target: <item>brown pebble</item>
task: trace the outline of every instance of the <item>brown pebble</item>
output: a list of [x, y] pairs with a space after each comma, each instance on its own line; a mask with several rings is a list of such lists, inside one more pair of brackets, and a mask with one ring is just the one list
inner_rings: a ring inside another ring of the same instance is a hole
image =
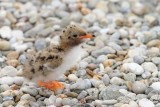
[[10, 60], [7, 60], [6, 63], [10, 66], [17, 67], [18, 63], [18, 60], [14, 59]]
[[7, 59], [18, 59], [19, 55], [19, 53], [15, 51], [12, 51], [7, 54]]
[[89, 64], [87, 66], [88, 69], [93, 70], [97, 68], [97, 65], [93, 63]]

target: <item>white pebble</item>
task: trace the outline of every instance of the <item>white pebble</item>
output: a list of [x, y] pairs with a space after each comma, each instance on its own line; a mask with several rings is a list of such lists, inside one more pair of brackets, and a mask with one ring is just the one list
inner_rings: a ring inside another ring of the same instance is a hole
[[122, 68], [123, 70], [131, 72], [137, 75], [141, 75], [144, 71], [143, 69], [139, 64], [135, 63], [124, 63], [122, 66]]
[[149, 87], [151, 87], [155, 90], [160, 90], [160, 82], [156, 82], [152, 83], [153, 84]]
[[158, 72], [158, 69], [154, 63], [150, 62], [144, 62], [142, 65], [142, 66], [145, 71], [153, 73], [154, 72]]
[[141, 99], [139, 102], [139, 106], [142, 107], [155, 107], [154, 103], [151, 101], [147, 99]]
[[78, 77], [74, 74], [70, 74], [68, 77], [69, 80], [74, 82], [78, 80]]
[[9, 66], [7, 66], [3, 68], [0, 72], [0, 77], [7, 76], [12, 76], [12, 77], [16, 76], [17, 72], [18, 73], [17, 69], [13, 68], [15, 67]]
[[11, 34], [11, 28], [7, 26], [3, 26], [0, 30], [0, 34], [2, 38], [5, 38], [10, 39], [12, 35]]
[[0, 78], [0, 84], [4, 84], [11, 85], [13, 84], [14, 78], [12, 77], [4, 77]]

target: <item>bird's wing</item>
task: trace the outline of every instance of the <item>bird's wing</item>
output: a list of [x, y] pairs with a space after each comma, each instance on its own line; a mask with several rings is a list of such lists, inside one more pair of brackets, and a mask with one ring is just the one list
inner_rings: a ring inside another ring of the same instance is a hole
[[61, 66], [62, 60], [62, 56], [63, 58], [62, 54], [53, 52], [43, 51], [39, 51], [41, 52], [35, 53], [37, 52], [27, 53], [26, 57], [27, 55], [27, 59], [26, 62], [23, 67], [23, 76], [29, 79], [34, 79], [34, 78], [43, 76], [44, 78], [50, 71], [51, 73], [51, 70], [47, 68], [49, 67], [49, 68], [53, 69], [59, 66], [60, 64]]

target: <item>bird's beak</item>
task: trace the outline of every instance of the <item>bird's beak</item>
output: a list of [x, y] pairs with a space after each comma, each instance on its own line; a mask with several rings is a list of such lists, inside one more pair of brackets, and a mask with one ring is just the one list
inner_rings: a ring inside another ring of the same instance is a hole
[[95, 37], [95, 35], [89, 34], [85, 34], [87, 35], [80, 36], [79, 39], [91, 38]]

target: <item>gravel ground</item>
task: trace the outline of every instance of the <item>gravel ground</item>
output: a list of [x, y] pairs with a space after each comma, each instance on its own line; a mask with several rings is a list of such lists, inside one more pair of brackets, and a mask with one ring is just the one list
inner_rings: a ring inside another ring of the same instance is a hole
[[[160, 4], [159, 0], [31, 0], [0, 0], [0, 107], [78, 107], [160, 107], [160, 29], [160, 21], [159, 17], [160, 13]], [[85, 43], [83, 47], [87, 52], [84, 58], [76, 64], [74, 68], [67, 72], [59, 80], [65, 85], [65, 89], [61, 92], [55, 93], [44, 88], [38, 87], [36, 83], [33, 82], [25, 83], [24, 78], [19, 75], [22, 70], [22, 64], [26, 61], [24, 52], [32, 48], [36, 49], [37, 51], [47, 47], [49, 43], [54, 42], [53, 37], [59, 34], [62, 28], [63, 28], [69, 24], [77, 24], [90, 32], [94, 33], [96, 37]]]

